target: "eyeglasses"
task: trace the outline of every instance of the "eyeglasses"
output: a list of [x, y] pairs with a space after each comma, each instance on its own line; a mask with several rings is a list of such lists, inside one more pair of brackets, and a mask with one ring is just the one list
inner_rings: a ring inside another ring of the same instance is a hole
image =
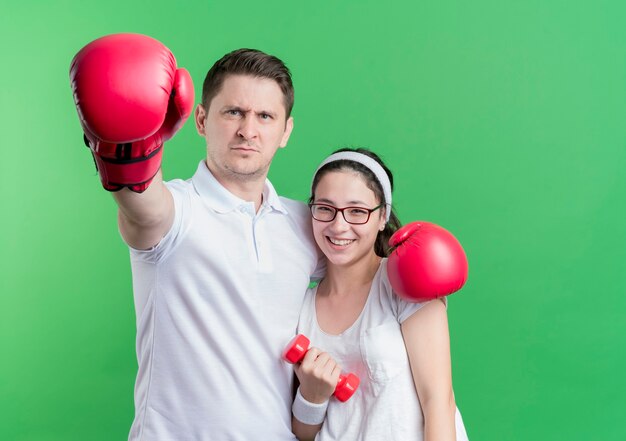
[[357, 225], [366, 224], [369, 220], [371, 213], [384, 206], [383, 204], [371, 209], [364, 207], [358, 207], [354, 206], [350, 207], [338, 208], [331, 205], [314, 203], [309, 205], [313, 218], [318, 221], [325, 222], [330, 222], [334, 220], [338, 212], [341, 212], [345, 221], [350, 224]]

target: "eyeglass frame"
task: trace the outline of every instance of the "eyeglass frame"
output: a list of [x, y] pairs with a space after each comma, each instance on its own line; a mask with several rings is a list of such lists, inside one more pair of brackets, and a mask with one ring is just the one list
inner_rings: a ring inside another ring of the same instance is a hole
[[[384, 202], [375, 207], [371, 209], [366, 207], [356, 206], [349, 206], [341, 208], [336, 207], [332, 205], [323, 203], [309, 203], [308, 205], [313, 219], [317, 221], [326, 223], [333, 222], [336, 218], [337, 213], [341, 212], [343, 218], [346, 223], [353, 225], [363, 225], [368, 223], [372, 213], [377, 210], [386, 205]], [[344, 210], [350, 209], [353, 208], [364, 210], [368, 212], [368, 218], [363, 222], [357, 223], [351, 222], [347, 220], [345, 215]], [[331, 208], [335, 210], [333, 217], [329, 220], [321, 220], [314, 217], [313, 210], [313, 206], [323, 206]]]

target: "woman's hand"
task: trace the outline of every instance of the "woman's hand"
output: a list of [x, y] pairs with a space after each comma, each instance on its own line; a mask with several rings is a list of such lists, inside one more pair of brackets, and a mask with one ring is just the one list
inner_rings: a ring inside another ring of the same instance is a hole
[[318, 404], [326, 401], [331, 397], [334, 392], [341, 372], [341, 368], [329, 354], [317, 348], [311, 347], [299, 364], [294, 365], [294, 370], [300, 383], [300, 392], [307, 401]]

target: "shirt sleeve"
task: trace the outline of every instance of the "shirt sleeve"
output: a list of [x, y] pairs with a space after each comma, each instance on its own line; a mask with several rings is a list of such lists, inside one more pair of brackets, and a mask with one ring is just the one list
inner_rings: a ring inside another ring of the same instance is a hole
[[425, 303], [413, 302], [408, 302], [397, 295], [392, 288], [388, 276], [386, 268], [386, 259], [383, 259], [382, 264], [382, 285], [388, 297], [398, 321], [401, 324], [415, 312], [423, 307]]
[[304, 299], [300, 313], [299, 318], [297, 329], [297, 333], [301, 333], [307, 336], [311, 336], [311, 332], [313, 328], [314, 298], [315, 298], [316, 288], [308, 288], [305, 294]]
[[310, 212], [306, 204], [302, 202], [280, 197], [283, 204], [288, 207], [292, 221], [293, 221], [295, 230], [301, 239], [303, 244], [309, 251], [311, 256], [310, 279], [313, 283], [320, 280], [326, 275], [326, 259], [323, 253], [318, 248], [313, 235]]
[[398, 313], [397, 318], [398, 316], [398, 322], [401, 324], [407, 319], [414, 313], [423, 307], [425, 303], [420, 303], [408, 302], [394, 295], [396, 298]]
[[310, 278], [312, 282], [318, 282], [325, 276], [327, 269], [327, 262], [325, 256], [318, 250], [318, 257], [316, 267], [313, 273]]

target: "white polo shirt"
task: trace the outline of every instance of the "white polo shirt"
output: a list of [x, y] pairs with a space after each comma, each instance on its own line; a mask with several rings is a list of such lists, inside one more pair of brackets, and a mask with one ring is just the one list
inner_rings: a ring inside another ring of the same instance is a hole
[[155, 248], [145, 251], [130, 249], [137, 320], [137, 342], [138, 372], [135, 390], [135, 417], [129, 436], [130, 440], [178, 441], [193, 440], [294, 440], [291, 430], [292, 367], [281, 360], [281, 351], [295, 333], [305, 291], [320, 261], [312, 235], [309, 211], [304, 203], [278, 197], [269, 180], [265, 182], [262, 207], [255, 213], [254, 203], [241, 200], [219, 184], [202, 161], [191, 180], [173, 180], [166, 184], [174, 197], [175, 216], [172, 228]]

